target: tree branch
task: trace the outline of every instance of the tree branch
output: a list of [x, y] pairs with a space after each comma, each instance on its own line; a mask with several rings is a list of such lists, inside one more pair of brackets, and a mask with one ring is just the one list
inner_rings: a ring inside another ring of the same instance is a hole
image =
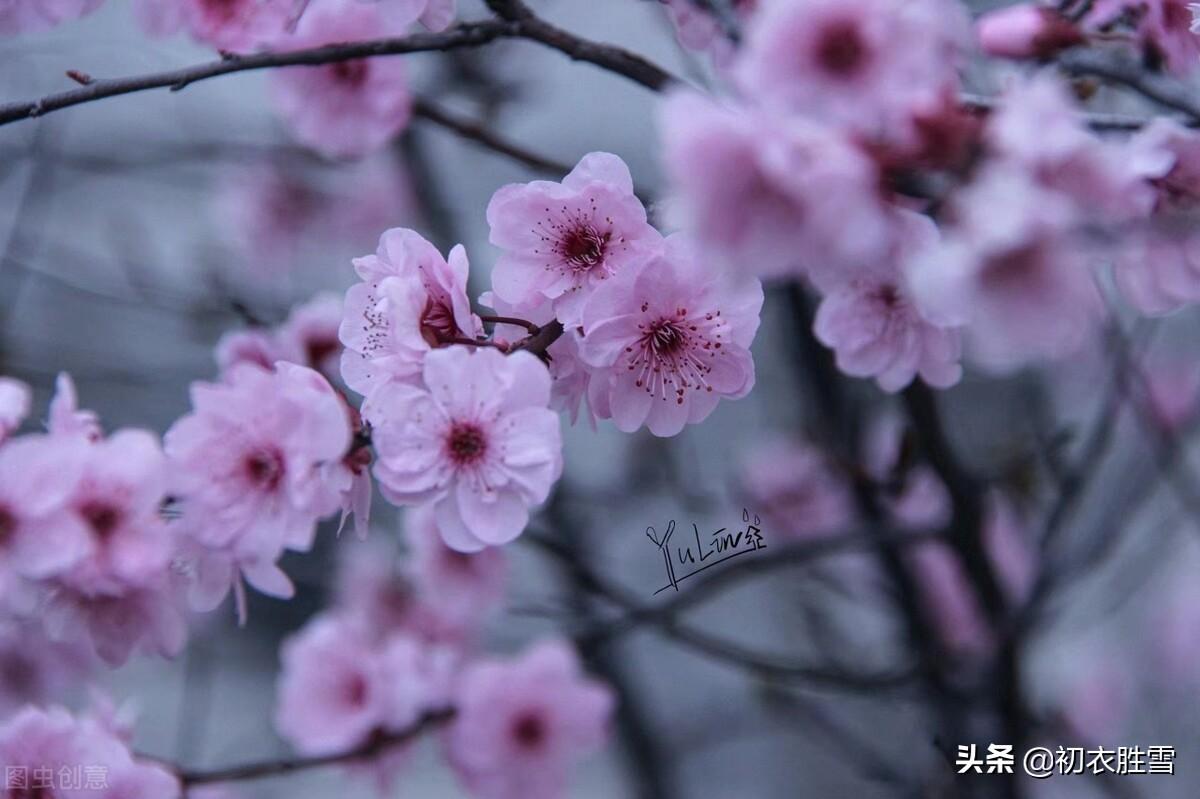
[[452, 710], [444, 710], [426, 715], [402, 731], [377, 735], [365, 744], [344, 752], [308, 758], [294, 758], [248, 763], [243, 765], [208, 771], [194, 771], [176, 770], [182, 785], [189, 787], [217, 783], [237, 782], [272, 777], [339, 764], [344, 764], [376, 757], [392, 747], [411, 741], [422, 734], [451, 720], [456, 712]]
[[507, 140], [494, 133], [480, 123], [461, 119], [426, 99], [417, 97], [414, 103], [414, 114], [422, 118], [453, 132], [459, 136], [523, 164], [534, 170], [556, 176], [561, 176], [570, 172], [572, 167], [563, 163], [547, 158]]

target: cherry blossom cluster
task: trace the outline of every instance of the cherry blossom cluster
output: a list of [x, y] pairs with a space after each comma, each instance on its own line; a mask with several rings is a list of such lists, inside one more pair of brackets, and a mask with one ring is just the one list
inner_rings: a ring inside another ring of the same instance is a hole
[[[506, 588], [507, 562], [502, 551], [494, 548], [471, 554], [451, 550], [442, 540], [431, 511], [409, 512], [406, 528], [409, 557], [399, 572], [388, 546], [376, 542], [348, 552], [339, 575], [337, 601], [284, 644], [276, 721], [279, 732], [303, 754], [326, 755], [348, 751], [411, 728], [423, 718], [453, 709], [453, 718], [441, 739], [447, 762], [473, 794], [481, 797], [562, 796], [574, 761], [603, 745], [614, 701], [610, 689], [582, 675], [577, 658], [568, 643], [548, 638], [510, 660], [484, 655], [478, 649], [479, 626], [493, 613]], [[391, 785], [405, 765], [410, 747], [402, 741], [367, 765], [353, 767], [381, 785]]]
[[1138, 310], [1159, 314], [1193, 301], [1196, 289], [1187, 220], [1196, 187], [1188, 169], [1196, 135], [1164, 119], [1129, 139], [1103, 138], [1090, 130], [1065, 82], [1045, 71], [1014, 77], [990, 113], [976, 113], [961, 105], [959, 73], [978, 41], [989, 54], [1033, 59], [1085, 40], [1088, 31], [1133, 24], [1145, 49], [1154, 49], [1167, 64], [1194, 70], [1196, 39], [1184, 3], [1095, 3], [1078, 22], [1051, 8], [1007, 8], [979, 20], [975, 37], [959, 3], [943, 2], [767, 0], [743, 7], [744, 44], [722, 69], [731, 90], [724, 98], [679, 89], [662, 105], [662, 146], [681, 223], [694, 232], [704, 254], [734, 271], [802, 277], [822, 296], [813, 331], [835, 354], [838, 366], [849, 375], [874, 378], [887, 392], [901, 389], [918, 376], [937, 388], [958, 382], [963, 340], [978, 363], [998, 370], [1072, 354], [1088, 343], [1107, 310], [1099, 287], [1110, 265], [1123, 293]]

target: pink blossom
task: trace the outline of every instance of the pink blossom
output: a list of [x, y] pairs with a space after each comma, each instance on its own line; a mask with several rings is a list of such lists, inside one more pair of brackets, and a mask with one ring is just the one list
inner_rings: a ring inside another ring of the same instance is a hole
[[1154, 357], [1142, 365], [1141, 369], [1148, 408], [1151, 418], [1166, 431], [1177, 434], [1183, 432], [1196, 417], [1200, 407], [1200, 367], [1193, 358], [1173, 355]]
[[279, 328], [277, 335], [282, 352], [295, 353], [298, 357], [294, 362], [316, 370], [332, 379], [338, 374], [342, 348], [339, 339], [339, 328], [343, 317], [341, 296], [331, 293], [320, 293], [307, 302], [292, 309], [283, 325]]
[[126, 586], [118, 593], [100, 594], [84, 592], [64, 583], [51, 587], [42, 612], [47, 632], [53, 640], [65, 642], [88, 641], [98, 656], [109, 665], [115, 667], [124, 665], [135, 650], [164, 657], [174, 657], [181, 652], [186, 642], [187, 628], [183, 603], [170, 574], [163, 570], [154, 579], [135, 586]]
[[995, 169], [1024, 170], [1040, 185], [1073, 201], [1082, 220], [1124, 221], [1145, 216], [1153, 203], [1153, 195], [1139, 171], [1139, 162], [1128, 146], [1100, 139], [1086, 128], [1065, 83], [1047, 72], [1010, 87], [999, 107], [989, 118], [985, 131], [986, 145], [1002, 161]]
[[56, 380], [56, 390], [49, 407], [48, 429], [52, 435], [72, 437], [93, 441], [98, 440], [103, 434], [97, 415], [93, 411], [79, 409], [76, 389], [73, 381], [67, 373], [60, 373]]
[[[299, 66], [274, 71], [271, 76], [271, 93], [275, 106], [296, 138], [323, 155], [333, 158], [357, 158], [380, 148], [406, 127], [411, 116], [412, 101], [404, 62], [397, 58], [363, 58], [315, 66]], [[335, 0], [327, 3], [315, 3], [302, 17], [295, 35], [289, 38], [287, 46], [292, 49], [371, 39], [400, 31], [373, 6], [356, 2]]]
[[805, 442], [785, 439], [776, 439], [752, 449], [742, 461], [741, 482], [752, 503], [752, 509], [763, 514], [771, 529], [796, 540], [844, 533], [851, 525], [855, 517], [853, 502], [847, 483], [819, 449]]
[[251, 364], [267, 370], [273, 369], [276, 361], [286, 359], [280, 343], [272, 331], [260, 328], [228, 331], [221, 336], [215, 349], [215, 359], [222, 375], [230, 372], [240, 364]]
[[1010, 603], [1015, 606], [1021, 606], [1029, 596], [1035, 582], [1037, 565], [1026, 522], [1012, 502], [1000, 492], [991, 492], [986, 496], [983, 529], [983, 539], [984, 547], [1000, 585]]
[[835, 269], [844, 262], [860, 263], [882, 258], [890, 245], [890, 217], [881, 199], [879, 170], [867, 155], [827, 128], [797, 119], [726, 105], [692, 92], [678, 92], [665, 99], [660, 114], [660, 128], [667, 173], [671, 180], [677, 211], [685, 228], [693, 234], [706, 259], [714, 259], [733, 271], [768, 276], [799, 272], [811, 268]]
[[1064, 49], [1081, 43], [1085, 40], [1079, 28], [1054, 9], [1032, 3], [1019, 3], [985, 13], [975, 23], [979, 43], [984, 52], [990, 55], [1014, 59], [1047, 58]]
[[263, 48], [282, 39], [300, 7], [296, 0], [135, 0], [134, 12], [143, 29], [150, 35], [166, 36], [183, 29], [195, 40], [220, 50], [241, 53]]
[[425, 7], [419, 18], [420, 23], [428, 29], [435, 32], [442, 31], [449, 27], [456, 17], [456, 0], [427, 0]]
[[405, 532], [410, 554], [409, 567], [413, 583], [419, 595], [440, 617], [465, 629], [475, 628], [502, 605], [508, 577], [508, 565], [504, 552], [494, 547], [473, 553], [461, 552], [451, 548], [443, 541], [433, 511], [427, 507], [410, 509], [405, 518]]
[[46, 634], [39, 620], [0, 618], [0, 716], [7, 717], [25, 704], [45, 704], [52, 701], [60, 701], [84, 681], [95, 667], [95, 662], [88, 647], [78, 640], [63, 642], [52, 641]]
[[704, 421], [722, 398], [735, 399], [745, 396], [755, 384], [754, 364], [749, 348], [757, 330], [763, 298], [761, 285], [750, 277], [730, 285], [697, 258], [689, 243], [678, 235], [667, 239], [663, 253], [635, 272], [627, 273], [596, 290], [583, 310], [584, 334], [581, 351], [584, 361], [599, 372], [592, 377], [594, 409], [609, 407], [617, 428], [629, 433], [645, 425], [656, 436], [673, 436], [687, 424]]
[[457, 715], [446, 737], [449, 761], [467, 786], [479, 799], [549, 799], [566, 795], [571, 769], [581, 757], [600, 748], [606, 739], [615, 697], [609, 688], [580, 674], [579, 660], [566, 643], [549, 640], [535, 646], [513, 661], [483, 660], [465, 669], [458, 694]]
[[1071, 672], [1070, 682], [1066, 685], [1062, 711], [1071, 731], [1084, 740], [1104, 742], [1112, 744], [1121, 733], [1132, 709], [1131, 676], [1125, 668], [1110, 657], [1097, 657], [1094, 652], [1080, 659]]
[[155, 436], [145, 431], [124, 430], [86, 447], [81, 454], [83, 465], [82, 473], [68, 501], [70, 507], [85, 525], [89, 535], [89, 545], [87, 557], [60, 578], [64, 583], [87, 594], [120, 595], [125, 587], [143, 585], [153, 581], [165, 573], [171, 553], [171, 539], [160, 513], [166, 494], [166, 459]]
[[909, 464], [906, 451], [906, 430], [900, 415], [886, 411], [874, 417], [866, 429], [863, 441], [863, 466], [868, 475], [883, 488], [883, 502], [894, 524], [903, 529], [928, 531], [940, 528], [950, 521], [951, 501], [946, 487], [931, 468], [924, 463]]
[[920, 598], [926, 613], [933, 623], [944, 648], [955, 657], [972, 658], [985, 654], [994, 642], [973, 587], [955, 553], [944, 543], [915, 546], [905, 554], [917, 578], [920, 591]]
[[496, 296], [519, 311], [538, 305], [544, 299], [553, 299], [556, 316], [567, 326], [578, 325], [583, 302], [600, 284], [614, 276], [639, 266], [657, 252], [662, 237], [648, 224], [644, 207], [635, 195], [629, 169], [619, 157], [597, 151], [586, 155], [561, 183], [541, 181], [503, 186], [491, 199], [487, 211], [491, 243], [505, 251], [494, 267], [492, 282]]
[[[85, 766], [102, 769], [104, 787], [64, 791], [62, 795], [90, 795], [100, 799], [177, 799], [180, 795], [179, 780], [162, 766], [135, 759], [126, 741], [100, 721], [90, 718], [76, 719], [64, 709], [55, 707], [48, 710], [26, 707], [0, 727], [0, 761], [7, 767], [24, 771], [33, 786], [34, 774], [50, 772], [56, 780], [63, 767], [70, 773]], [[31, 788], [31, 794], [61, 795], [47, 789]], [[11, 796], [23, 795], [23, 788], [10, 788]]]
[[904, 126], [914, 107], [928, 103], [948, 88], [957, 87], [956, 69], [970, 28], [962, 6], [955, 2], [899, 0], [765, 0], [746, 28], [745, 41], [733, 69], [738, 83], [744, 94], [768, 105], [851, 126], [872, 138], [896, 137], [896, 125]]
[[331, 754], [346, 750], [365, 742], [370, 734], [384, 725], [388, 712], [388, 694], [391, 689], [370, 640], [355, 629], [333, 617], [323, 617], [315, 620], [285, 642], [281, 651], [282, 669], [278, 690], [276, 730], [300, 752], [309, 755]]
[[46, 30], [64, 22], [82, 17], [93, 12], [102, 5], [103, 0], [0, 0], [0, 35], [8, 35]]
[[954, 206], [956, 224], [936, 246], [915, 255], [908, 271], [911, 291], [926, 318], [943, 325], [965, 325], [972, 352], [984, 364], [996, 369], [1010, 369], [1029, 360], [1062, 357], [1081, 348], [1104, 311], [1084, 249], [1068, 233], [1078, 214], [1073, 201], [1037, 185], [1017, 171], [997, 168], [980, 177], [957, 197]]
[[247, 264], [253, 264], [256, 271], [276, 274], [291, 270], [303, 252], [304, 234], [314, 226], [319, 225], [328, 212], [329, 198], [309, 183], [299, 178], [294, 172], [272, 164], [259, 164], [227, 171], [218, 180], [214, 197], [213, 213], [220, 231]]
[[[550, 408], [567, 413], [573, 425], [577, 422], [582, 408], [594, 429], [596, 416], [586, 402], [592, 370], [581, 360], [580, 351], [582, 340], [578, 327], [570, 327], [546, 349], [550, 360], [547, 365], [552, 381]], [[480, 304], [501, 316], [521, 318], [537, 325], [547, 325], [556, 319], [552, 301], [545, 300], [537, 306], [520, 311], [514, 306], [504, 302], [489, 291], [479, 297]], [[492, 341], [501, 346], [515, 345], [529, 336], [529, 331], [523, 327], [504, 323], [494, 325]]]
[[1160, 65], [1176, 75], [1185, 76], [1192, 72], [1200, 61], [1200, 45], [1195, 37], [1197, 5], [1186, 0], [1098, 0], [1086, 18], [1095, 27], [1101, 30], [1120, 17], [1134, 20], [1139, 45], [1147, 62], [1153, 65]]
[[395, 228], [382, 234], [376, 254], [355, 259], [354, 268], [363, 282], [352, 286], [346, 294], [340, 338], [345, 347], [341, 365], [342, 377], [348, 387], [366, 396], [393, 381], [414, 381], [419, 379], [427, 352], [458, 339], [472, 339], [482, 333], [482, 323], [472, 313], [466, 291], [469, 267], [465, 251], [460, 245], [451, 250], [448, 260], [414, 230]]
[[1172, 121], [1159, 118], [1135, 135], [1130, 143], [1134, 167], [1153, 187], [1155, 202], [1154, 214], [1146, 224], [1122, 236], [1117, 242], [1114, 260], [1114, 279], [1121, 292], [1138, 311], [1151, 315], [1166, 314], [1200, 300], [1200, 235], [1195, 234], [1194, 215], [1200, 196], [1200, 137]]
[[447, 545], [467, 553], [511, 541], [526, 528], [530, 506], [544, 502], [562, 470], [562, 444], [557, 415], [549, 409], [550, 377], [544, 365], [533, 355], [520, 351], [508, 356], [488, 347], [476, 350], [458, 345], [430, 352], [425, 358], [422, 387], [400, 384], [371, 396], [363, 409], [364, 419], [372, 425], [378, 460], [374, 471], [385, 496], [399, 505], [433, 504], [437, 525]]
[[20, 381], [10, 378], [0, 377], [0, 443], [17, 430], [30, 411], [31, 399], [31, 393], [29, 387]]
[[[713, 15], [694, 0], [664, 0], [669, 17], [674, 27], [680, 44], [689, 50], [710, 52], [717, 67], [725, 67], [732, 59], [735, 52], [733, 44], [723, 30], [719, 21]], [[739, 23], [746, 23], [759, 5], [759, 0], [732, 0], [729, 5]]]
[[83, 443], [74, 439], [42, 435], [28, 435], [7, 441], [0, 449], [0, 582], [14, 574], [32, 578], [46, 578], [62, 573], [81, 561], [91, 550], [88, 528], [69, 506], [70, 498], [77, 489], [83, 468]]
[[[936, 324], [925, 317], [911, 298], [903, 271], [903, 257], [875, 263], [841, 277], [825, 293], [814, 319], [814, 333], [818, 340], [834, 350], [838, 368], [854, 377], [874, 377], [883, 391], [894, 392], [906, 387], [918, 375], [931, 386], [945, 388], [955, 384], [961, 377], [961, 346], [959, 330]], [[911, 249], [928, 248], [938, 237], [936, 226], [928, 218], [915, 214], [904, 215], [907, 236], [919, 243], [907, 245]]]
[[341, 492], [348, 488], [349, 473], [340, 471], [351, 440], [350, 418], [340, 397], [318, 373], [304, 367], [280, 362], [273, 373], [247, 364], [235, 367], [224, 383], [192, 385], [193, 412], [175, 423], [164, 439], [175, 477], [175, 493], [182, 498], [182, 524], [192, 544], [196, 571], [195, 602], [212, 608], [225, 596], [238, 571], [258, 590], [277, 596], [291, 596], [291, 583], [275, 564], [284, 549], [307, 550], [312, 544], [316, 520], [339, 508]]

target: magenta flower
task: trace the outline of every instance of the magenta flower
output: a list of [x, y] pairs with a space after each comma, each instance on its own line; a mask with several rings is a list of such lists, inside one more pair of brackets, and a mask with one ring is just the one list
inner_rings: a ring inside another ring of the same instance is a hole
[[941, 325], [964, 325], [973, 354], [984, 364], [997, 369], [1010, 369], [1031, 360], [1062, 357], [1081, 348], [1105, 311], [1084, 248], [1069, 234], [1078, 217], [1074, 201], [1037, 185], [1017, 171], [998, 168], [983, 174], [958, 197], [954, 206], [957, 224], [938, 245], [916, 255], [909, 269], [910, 288], [924, 316]]
[[892, 236], [890, 217], [883, 202], [877, 165], [843, 137], [824, 127], [751, 109], [725, 105], [693, 92], [676, 92], [665, 100], [659, 118], [666, 168], [684, 227], [695, 237], [706, 258], [718, 259], [728, 270], [766, 276], [800, 273], [811, 268], [836, 269], [844, 262], [861, 263], [885, 257]]
[[276, 730], [301, 753], [310, 755], [333, 754], [364, 743], [372, 732], [383, 727], [387, 718], [389, 685], [370, 638], [335, 617], [319, 617], [285, 642], [281, 650], [282, 668], [278, 689], [278, 707], [275, 719]]
[[220, 50], [239, 53], [252, 51], [275, 43], [284, 37], [298, 7], [294, 0], [134, 0], [134, 13], [144, 31], [153, 36], [168, 36], [183, 29], [195, 40]]
[[83, 470], [83, 443], [74, 439], [42, 435], [28, 435], [7, 441], [0, 449], [0, 585], [13, 574], [31, 578], [46, 578], [62, 573], [80, 562], [90, 552], [91, 544], [88, 528], [68, 504], [76, 490]]
[[849, 125], [871, 137], [896, 136], [892, 126], [906, 124], [914, 107], [929, 104], [947, 89], [957, 87], [956, 68], [971, 28], [959, 2], [898, 0], [765, 0], [747, 27], [744, 44], [733, 70], [743, 94], [770, 105], [836, 123]]
[[482, 324], [472, 313], [466, 292], [469, 267], [465, 251], [460, 245], [451, 250], [448, 261], [429, 242], [412, 230], [395, 228], [382, 234], [376, 254], [355, 259], [354, 268], [363, 282], [352, 286], [346, 294], [340, 338], [345, 347], [341, 367], [342, 377], [348, 387], [366, 396], [392, 381], [418, 381], [427, 352], [461, 339], [473, 339], [482, 332]]
[[544, 502], [562, 470], [562, 444], [557, 415], [548, 408], [551, 381], [545, 366], [535, 356], [520, 351], [506, 357], [495, 349], [455, 346], [431, 352], [425, 358], [422, 387], [398, 384], [369, 398], [363, 409], [364, 419], [372, 425], [378, 458], [374, 472], [386, 497], [401, 505], [432, 504], [438, 527], [448, 546], [468, 553], [511, 541], [521, 534], [528, 521], [530, 507]]
[[629, 433], [645, 425], [656, 436], [673, 436], [687, 424], [705, 420], [721, 398], [735, 399], [745, 396], [755, 384], [754, 364], [749, 348], [757, 330], [763, 295], [760, 283], [752, 277], [731, 285], [700, 262], [684, 239], [674, 235], [667, 240], [663, 254], [639, 269], [603, 286], [594, 293], [583, 311], [584, 335], [580, 355], [597, 373], [591, 380], [605, 396], [591, 405], [595, 411], [607, 406], [618, 429]]
[[46, 710], [27, 707], [0, 726], [0, 761], [11, 770], [16, 769], [25, 774], [29, 785], [34, 785], [34, 775], [49, 773], [57, 781], [62, 768], [68, 773], [86, 766], [96, 769], [104, 776], [102, 788], [68, 789], [60, 793], [47, 788], [9, 788], [9, 796], [37, 795], [53, 796], [93, 795], [100, 799], [177, 799], [181, 793], [178, 778], [161, 766], [134, 758], [127, 741], [101, 721], [90, 718], [74, 718], [64, 709], [56, 707]]
[[[854, 377], [873, 377], [884, 391], [895, 392], [907, 386], [918, 375], [931, 386], [945, 388], [957, 383], [963, 373], [960, 364], [961, 346], [959, 330], [938, 325], [925, 318], [912, 300], [900, 264], [890, 259], [843, 277], [826, 290], [815, 317], [814, 333], [821, 342], [834, 350], [838, 368]], [[908, 245], [911, 250], [937, 240], [937, 227], [927, 218], [912, 213], [903, 217], [910, 238], [924, 243]]]
[[339, 371], [342, 348], [339, 338], [339, 328], [343, 317], [342, 297], [333, 293], [320, 293], [307, 302], [293, 308], [284, 323], [276, 332], [282, 351], [293, 356], [283, 358], [318, 371], [330, 379], [334, 379]]
[[492, 547], [473, 553], [461, 552], [451, 548], [443, 541], [434, 514], [429, 507], [411, 509], [405, 516], [405, 530], [410, 556], [408, 563], [413, 584], [418, 594], [441, 618], [465, 630], [476, 628], [502, 605], [508, 578], [508, 566], [506, 556], [500, 549]]
[[70, 507], [87, 528], [90, 543], [88, 555], [60, 579], [71, 588], [90, 595], [120, 595], [126, 587], [146, 585], [159, 579], [165, 574], [172, 551], [172, 542], [160, 512], [166, 493], [166, 459], [155, 436], [145, 431], [125, 430], [84, 448], [82, 474], [68, 501]]
[[[395, 58], [364, 58], [314, 66], [298, 66], [274, 71], [271, 76], [271, 94], [276, 108], [296, 138], [305, 145], [330, 158], [357, 158], [379, 149], [406, 127], [411, 116], [412, 102], [404, 60]], [[376, 7], [353, 0], [316, 3], [302, 16], [295, 35], [287, 40], [288, 49], [294, 49], [377, 38], [399, 30], [383, 18]]]
[[1033, 3], [1019, 3], [987, 12], [980, 17], [975, 24], [979, 45], [984, 52], [994, 56], [1017, 59], [1045, 59], [1068, 47], [1083, 43], [1084, 37], [1079, 28], [1054, 9]]
[[0, 443], [18, 429], [30, 411], [31, 399], [31, 393], [29, 387], [25, 384], [12, 378], [0, 377]]
[[232, 372], [239, 364], [250, 364], [266, 370], [273, 370], [275, 362], [286, 359], [284, 350], [277, 336], [270, 331], [259, 328], [244, 329], [225, 332], [218, 341], [214, 353], [215, 359], [222, 376]]
[[541, 181], [504, 186], [493, 195], [487, 210], [491, 243], [505, 251], [493, 267], [492, 282], [496, 297], [521, 311], [539, 305], [543, 299], [553, 299], [556, 316], [567, 326], [578, 325], [583, 301], [603, 282], [646, 261], [658, 250], [662, 238], [647, 222], [645, 209], [634, 193], [631, 175], [623, 160], [609, 153], [596, 152], [586, 155], [561, 183]]
[[46, 30], [64, 22], [84, 16], [94, 11], [101, 6], [104, 0], [0, 0], [0, 35], [8, 35]]
[[795, 540], [845, 533], [855, 519], [853, 500], [846, 480], [822, 452], [813, 445], [798, 440], [778, 439], [753, 448], [744, 456], [740, 472], [740, 481], [752, 504], [751, 509], [762, 514], [769, 524], [769, 530]]
[[56, 641], [67, 642], [87, 641], [102, 660], [113, 668], [125, 664], [135, 650], [164, 657], [174, 657], [182, 651], [187, 639], [187, 626], [184, 603], [171, 574], [163, 570], [155, 579], [144, 581], [142, 585], [124, 587], [119, 593], [99, 594], [81, 591], [64, 582], [51, 586], [42, 610], [44, 623], [49, 636]]
[[606, 739], [615, 697], [609, 688], [582, 675], [576, 653], [564, 642], [546, 640], [512, 661], [483, 660], [465, 669], [458, 692], [457, 715], [445, 739], [450, 762], [472, 793], [482, 799], [550, 799], [566, 795], [571, 769], [581, 757], [601, 747]]
[[349, 474], [339, 471], [351, 439], [350, 419], [342, 399], [317, 372], [281, 361], [272, 373], [247, 364], [233, 369], [225, 383], [192, 385], [193, 412], [176, 422], [164, 437], [175, 478], [175, 493], [181, 498], [183, 517], [179, 523], [187, 533], [196, 570], [195, 601], [202, 606], [214, 607], [225, 595], [239, 570], [258, 590], [277, 596], [291, 596], [291, 584], [274, 563], [285, 549], [307, 550], [312, 543], [316, 520], [340, 507], [340, 493], [348, 487]]

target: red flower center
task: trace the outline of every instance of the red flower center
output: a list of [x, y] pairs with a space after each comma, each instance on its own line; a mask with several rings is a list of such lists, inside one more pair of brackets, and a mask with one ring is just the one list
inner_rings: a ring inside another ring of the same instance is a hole
[[529, 712], [518, 717], [514, 722], [512, 728], [512, 734], [517, 743], [524, 748], [531, 749], [538, 748], [545, 740], [547, 731], [544, 720], [537, 713]]
[[345, 86], [353, 88], [360, 87], [366, 80], [369, 69], [368, 62], [364, 59], [337, 62], [331, 65], [330, 69], [336, 81]]
[[482, 458], [487, 448], [487, 441], [483, 432], [476, 424], [458, 422], [453, 424], [447, 439], [447, 448], [451, 457], [458, 466], [468, 465], [476, 462]]
[[274, 451], [257, 451], [247, 456], [243, 463], [245, 474], [253, 485], [265, 491], [274, 491], [281, 483], [285, 471], [283, 460], [279, 453]]
[[460, 332], [457, 325], [452, 308], [445, 302], [436, 300], [430, 296], [421, 318], [420, 325], [422, 337], [430, 346], [435, 347], [449, 343], [459, 336]]
[[559, 241], [557, 248], [560, 255], [570, 264], [577, 269], [586, 270], [600, 263], [603, 259], [610, 234], [600, 232], [591, 224], [582, 224], [569, 228]]
[[309, 365], [315, 368], [320, 366], [328, 357], [339, 350], [340, 345], [336, 337], [318, 337], [309, 338], [305, 343], [306, 357]]
[[856, 22], [848, 19], [831, 22], [826, 26], [816, 52], [817, 63], [827, 72], [840, 77], [849, 77], [861, 70], [868, 57], [868, 47]]
[[93, 501], [85, 504], [80, 510], [80, 514], [92, 530], [96, 537], [102, 541], [108, 539], [117, 528], [121, 519], [121, 511], [112, 505], [101, 501]]
[[5, 544], [16, 531], [18, 524], [16, 516], [6, 507], [0, 505], [0, 545]]

